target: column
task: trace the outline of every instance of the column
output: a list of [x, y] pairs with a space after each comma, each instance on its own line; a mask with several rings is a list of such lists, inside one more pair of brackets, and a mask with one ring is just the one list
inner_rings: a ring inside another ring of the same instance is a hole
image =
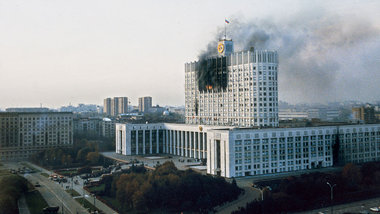
[[188, 151], [187, 147], [188, 149], [188, 136], [189, 138], [188, 134], [189, 135], [188, 131], [185, 131], [185, 148], [184, 146], [185, 150], [185, 157], [189, 157]]
[[142, 136], [143, 142], [143, 154], [145, 154], [145, 130], [143, 130], [143, 138]]
[[166, 151], [164, 152], [169, 153], [169, 130], [165, 130], [166, 135], [165, 138], [166, 138], [165, 145]]
[[172, 154], [173, 154], [173, 141], [172, 136], [173, 138], [173, 133], [172, 132], [174, 131], [170, 130], [169, 131], [169, 153]]
[[194, 154], [192, 150], [193, 148], [193, 139], [194, 141], [193, 136], [193, 132], [191, 132], [193, 131], [189, 132], [190, 136], [190, 141], [189, 139], [190, 143], [189, 141], [190, 144], [189, 149], [190, 152], [189, 157], [193, 158], [194, 157], [193, 154]]
[[[156, 149], [157, 153], [160, 153], [159, 148], [159, 131], [157, 128], [156, 133], [156, 145], [157, 151]], [[162, 154], [162, 151], [161, 152]]]
[[207, 155], [207, 149], [205, 148], [209, 148], [207, 146], [207, 141], [206, 134], [204, 131], [202, 138], [203, 136], [203, 158], [208, 158], [206, 157]]
[[203, 132], [199, 132], [198, 135], [198, 144], [197, 148], [198, 146], [197, 155], [196, 157], [199, 158], [201, 158], [201, 148], [200, 150], [201, 146], [200, 148], [201, 142], [200, 141], [202, 133]]
[[180, 152], [181, 156], [184, 156], [184, 138], [185, 140], [184, 135], [184, 131], [180, 131], [182, 141], [181, 139], [181, 146], [180, 150], [181, 148], [181, 154]]
[[150, 130], [150, 132], [148, 133], [150, 133], [149, 137], [150, 145], [150, 154], [154, 153], [153, 152], [152, 143], [152, 131], [154, 130]]
[[138, 155], [138, 150], [139, 152], [138, 147], [138, 130], [136, 130], [136, 155]]
[[179, 155], [180, 155], [180, 131], [177, 131], [177, 143], [176, 146], [177, 144], [176, 152], [177, 150], [176, 154]]

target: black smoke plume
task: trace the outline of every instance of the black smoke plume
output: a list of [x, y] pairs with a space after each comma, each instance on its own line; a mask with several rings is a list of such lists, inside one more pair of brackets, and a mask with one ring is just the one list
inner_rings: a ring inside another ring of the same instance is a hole
[[[253, 46], [256, 50], [265, 49], [278, 51], [279, 57], [279, 93], [280, 99], [290, 102], [320, 102], [337, 101], [350, 99], [359, 100], [378, 99], [380, 92], [377, 87], [380, 83], [380, 31], [369, 20], [355, 16], [340, 16], [328, 14], [298, 14], [285, 20], [275, 22], [266, 20], [242, 21], [238, 18], [232, 19], [227, 28], [227, 37], [231, 37], [234, 41], [235, 51], [248, 50]], [[207, 46], [206, 50], [200, 54], [199, 59], [201, 61], [209, 56], [216, 55], [217, 38], [221, 38], [224, 33], [224, 28], [220, 28], [212, 41]]]

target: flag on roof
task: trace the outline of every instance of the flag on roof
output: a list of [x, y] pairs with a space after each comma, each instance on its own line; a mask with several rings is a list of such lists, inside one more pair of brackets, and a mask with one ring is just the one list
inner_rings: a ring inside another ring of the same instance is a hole
[[225, 23], [229, 24], [230, 22], [226, 19], [225, 18]]

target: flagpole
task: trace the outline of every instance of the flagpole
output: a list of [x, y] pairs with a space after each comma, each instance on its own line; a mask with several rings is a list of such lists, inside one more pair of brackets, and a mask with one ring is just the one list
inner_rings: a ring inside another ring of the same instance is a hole
[[[225, 32], [224, 36], [225, 38], [224, 39], [226, 40], [226, 26], [227, 24], [225, 20]], [[226, 21], [226, 18], [225, 19]]]

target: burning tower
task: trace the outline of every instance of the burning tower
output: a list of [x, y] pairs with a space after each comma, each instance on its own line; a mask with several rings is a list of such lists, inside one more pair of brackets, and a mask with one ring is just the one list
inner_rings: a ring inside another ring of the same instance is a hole
[[231, 40], [223, 39], [219, 41], [217, 48], [218, 56], [203, 54], [198, 61], [185, 64], [185, 90], [186, 124], [216, 125], [244, 127], [263, 126], [278, 127], [278, 89], [277, 80], [278, 56], [276, 51], [256, 50], [252, 48], [248, 51], [234, 52], [233, 41]]

